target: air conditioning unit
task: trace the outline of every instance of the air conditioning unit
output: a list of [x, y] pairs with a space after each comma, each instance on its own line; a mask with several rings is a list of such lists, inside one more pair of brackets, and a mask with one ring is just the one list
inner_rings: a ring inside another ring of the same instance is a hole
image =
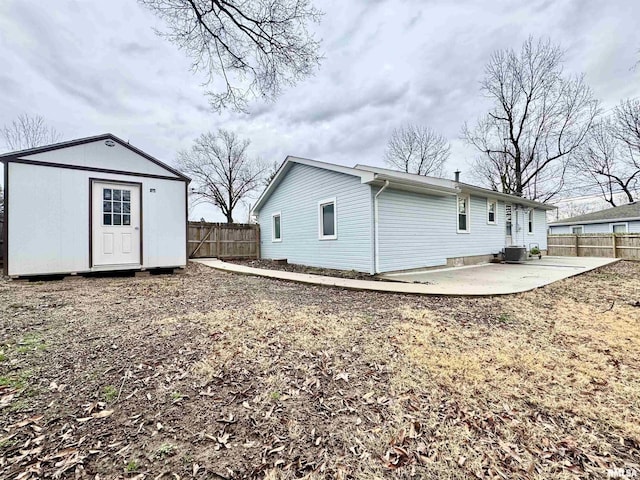
[[505, 252], [504, 257], [505, 263], [524, 263], [527, 258], [527, 251], [526, 247], [514, 246], [505, 247]]

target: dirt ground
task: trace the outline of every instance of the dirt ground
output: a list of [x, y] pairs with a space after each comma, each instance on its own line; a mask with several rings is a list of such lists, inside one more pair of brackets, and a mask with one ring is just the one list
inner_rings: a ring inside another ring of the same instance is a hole
[[131, 278], [97, 278], [32, 283], [0, 281], [0, 478], [270, 479], [481, 478], [522, 479], [607, 478], [609, 468], [640, 473], [640, 263], [623, 262], [531, 292], [510, 297], [465, 299], [408, 296], [323, 288], [220, 272], [194, 264], [184, 274]]
[[257, 260], [230, 259], [225, 261], [255, 268], [275, 270], [286, 271], [290, 272], [320, 275], [350, 279], [376, 281], [385, 281], [386, 279], [377, 276], [351, 270], [340, 270], [324, 268], [312, 267], [304, 265], [285, 263], [278, 263], [271, 260], [267, 260], [263, 259]]

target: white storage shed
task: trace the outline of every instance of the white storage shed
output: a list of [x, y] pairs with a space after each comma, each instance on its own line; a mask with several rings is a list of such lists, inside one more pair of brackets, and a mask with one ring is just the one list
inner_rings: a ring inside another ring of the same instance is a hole
[[13, 276], [49, 275], [106, 271], [163, 269], [184, 267], [187, 263], [187, 200], [189, 179], [176, 170], [111, 134], [96, 136], [1, 155], [0, 159], [4, 164], [4, 190], [5, 222], [3, 231], [4, 275]]

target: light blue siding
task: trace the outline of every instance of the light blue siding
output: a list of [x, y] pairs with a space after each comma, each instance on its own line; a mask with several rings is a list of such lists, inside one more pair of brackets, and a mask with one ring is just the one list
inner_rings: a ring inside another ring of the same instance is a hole
[[514, 234], [512, 241], [512, 245], [520, 245], [531, 249], [536, 243], [541, 250], [547, 250], [547, 227], [546, 212], [538, 209], [534, 210], [534, 218], [533, 233], [529, 235], [528, 228], [528, 208], [523, 209], [520, 207], [517, 212], [518, 216], [518, 231], [516, 232], [515, 223], [513, 228]]
[[[487, 199], [479, 196], [471, 196], [470, 209], [470, 233], [457, 233], [457, 207], [455, 195], [441, 197], [403, 191], [387, 189], [379, 197], [379, 271], [383, 272], [432, 266], [445, 265], [448, 258], [482, 255], [497, 253], [505, 247], [506, 239], [505, 214], [505, 205], [503, 201], [498, 202], [496, 225], [487, 223]], [[546, 249], [546, 216], [544, 211], [536, 209], [534, 223], [534, 235], [528, 235], [524, 211], [518, 210], [520, 230], [516, 233], [514, 220], [514, 243], [523, 244], [528, 247], [532, 243], [538, 243], [541, 249]]]
[[640, 233], [640, 221], [631, 221], [627, 222], [596, 223], [591, 224], [564, 226], [555, 226], [551, 225], [549, 228], [551, 234], [572, 234], [571, 228], [574, 226], [583, 226], [583, 234], [612, 233], [612, 224], [627, 223], [627, 229], [628, 233]]
[[[257, 214], [261, 229], [261, 257], [267, 259], [278, 259], [285, 258], [291, 263], [320, 267], [371, 272], [373, 265], [372, 208], [370, 190], [370, 186], [362, 183], [359, 177], [331, 171], [301, 164], [294, 164]], [[337, 240], [319, 240], [318, 203], [326, 199], [336, 197], [337, 229]], [[272, 242], [272, 215], [276, 212], [281, 212], [281, 227], [282, 241]]]

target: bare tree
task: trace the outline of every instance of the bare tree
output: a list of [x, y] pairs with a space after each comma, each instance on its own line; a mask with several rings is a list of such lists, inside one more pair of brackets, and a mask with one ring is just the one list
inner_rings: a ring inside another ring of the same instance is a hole
[[446, 138], [428, 127], [413, 125], [408, 125], [393, 130], [387, 145], [385, 156], [385, 162], [392, 168], [408, 173], [423, 175], [433, 175], [438, 176], [442, 175], [444, 165], [450, 154], [450, 146]]
[[32, 117], [26, 114], [21, 114], [10, 124], [3, 126], [0, 130], [0, 135], [9, 151], [13, 151], [27, 149], [59, 142], [61, 138], [61, 134], [51, 127], [47, 126], [43, 117], [38, 115]]
[[563, 53], [559, 47], [547, 41], [535, 41], [530, 37], [524, 44], [519, 54], [511, 49], [498, 51], [493, 54], [485, 70], [485, 77], [481, 84], [481, 90], [494, 103], [489, 112], [472, 127], [465, 124], [462, 135], [483, 154], [476, 160], [475, 169], [486, 183], [503, 192], [545, 201], [553, 197], [563, 187], [568, 158], [583, 142], [588, 131], [599, 112], [598, 103], [582, 77], [568, 77], [563, 75], [562, 68]]
[[614, 110], [611, 116], [593, 125], [588, 134], [586, 142], [575, 152], [573, 166], [575, 179], [584, 184], [595, 183], [599, 189], [602, 197], [614, 207], [619, 203], [620, 192], [629, 203], [637, 199], [637, 193], [640, 186], [640, 99], [622, 101]]
[[167, 23], [167, 32], [157, 32], [176, 45], [192, 59], [192, 70], [205, 72], [208, 79], [206, 84], [211, 85], [216, 80], [222, 80], [223, 86], [220, 90], [208, 92], [212, 107], [217, 110], [230, 106], [238, 110], [246, 110], [247, 99], [255, 98], [275, 99], [281, 92], [284, 86], [292, 85], [312, 73], [320, 62], [319, 43], [309, 31], [307, 25], [320, 19], [321, 13], [311, 5], [311, 0], [138, 0]]
[[228, 223], [233, 223], [233, 212], [240, 202], [257, 189], [261, 183], [266, 168], [262, 161], [250, 158], [247, 151], [251, 141], [246, 139], [242, 140], [234, 133], [220, 128], [217, 133], [208, 132], [201, 135], [194, 143], [191, 149], [179, 152], [178, 157], [179, 168], [186, 174], [192, 177], [194, 184], [193, 193], [199, 200], [211, 203], [218, 207], [225, 216]]
[[263, 184], [265, 188], [269, 186], [269, 185], [275, 177], [279, 170], [281, 165], [282, 164], [276, 161], [271, 164], [271, 165], [266, 172], [264, 176], [264, 179]]

